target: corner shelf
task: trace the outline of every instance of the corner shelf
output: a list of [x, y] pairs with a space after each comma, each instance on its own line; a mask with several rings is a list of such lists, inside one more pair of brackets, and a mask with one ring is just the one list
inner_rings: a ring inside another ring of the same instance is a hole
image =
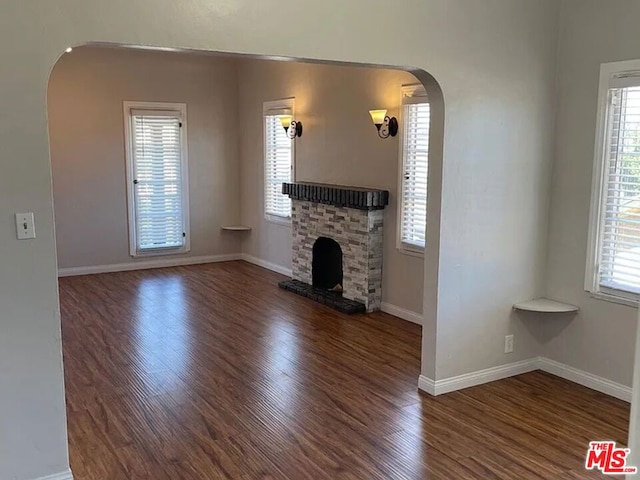
[[513, 309], [524, 311], [544, 313], [565, 313], [578, 312], [579, 308], [577, 306], [556, 301], [545, 298], [540, 298], [532, 300], [513, 304]]
[[231, 225], [229, 226], [222, 226], [222, 230], [229, 231], [252, 231], [251, 227], [242, 225]]

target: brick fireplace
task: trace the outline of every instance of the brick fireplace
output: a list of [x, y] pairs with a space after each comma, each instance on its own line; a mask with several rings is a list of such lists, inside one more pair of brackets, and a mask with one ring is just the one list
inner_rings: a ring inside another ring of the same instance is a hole
[[382, 297], [383, 210], [388, 203], [389, 192], [382, 190], [303, 183], [283, 184], [283, 192], [292, 198], [292, 280], [280, 283], [281, 287], [328, 305], [346, 313], [371, 312], [380, 309]]

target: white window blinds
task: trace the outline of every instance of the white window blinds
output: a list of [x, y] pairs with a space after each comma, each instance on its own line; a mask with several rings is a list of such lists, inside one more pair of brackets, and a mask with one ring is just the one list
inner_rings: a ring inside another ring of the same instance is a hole
[[401, 198], [399, 232], [400, 248], [419, 251], [424, 249], [426, 240], [427, 184], [430, 117], [430, 107], [423, 90], [413, 90], [411, 94], [403, 96], [403, 123], [402, 146], [401, 185]]
[[267, 217], [275, 217], [286, 219], [291, 218], [291, 199], [287, 196], [282, 194], [282, 184], [292, 181], [292, 170], [293, 160], [292, 141], [287, 135], [277, 116], [285, 111], [265, 108], [264, 121], [265, 184], [265, 213]]
[[640, 293], [640, 86], [609, 89], [604, 156], [604, 173], [601, 211], [599, 249], [598, 280], [601, 287], [636, 293]]
[[135, 243], [136, 254], [158, 250], [179, 249], [185, 246], [187, 232], [185, 226], [185, 186], [182, 137], [181, 130], [183, 121], [181, 112], [130, 109], [132, 161], [134, 215]]

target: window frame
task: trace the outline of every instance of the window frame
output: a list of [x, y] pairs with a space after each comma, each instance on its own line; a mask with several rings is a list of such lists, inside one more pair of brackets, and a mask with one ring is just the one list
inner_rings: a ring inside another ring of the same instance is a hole
[[[286, 113], [292, 115], [295, 120], [295, 97], [281, 99], [263, 102], [262, 123], [263, 132], [262, 147], [263, 179], [263, 192], [262, 196], [264, 217], [267, 221], [279, 225], [291, 227], [291, 213], [286, 217], [267, 212], [266, 192], [267, 180], [266, 145], [266, 139], [267, 135], [266, 128], [266, 117]], [[296, 165], [295, 139], [290, 139], [291, 145], [291, 182], [295, 182], [295, 163]]]
[[[128, 230], [129, 238], [129, 253], [132, 258], [185, 254], [191, 251], [189, 192], [189, 171], [188, 162], [187, 107], [186, 103], [124, 101], [123, 105], [127, 195]], [[178, 113], [181, 123], [180, 133], [181, 151], [182, 209], [184, 240], [183, 245], [178, 247], [166, 247], [155, 249], [138, 249], [137, 226], [135, 202], [135, 190], [134, 186], [135, 174], [133, 146], [133, 133], [132, 110], [141, 110]]]
[[634, 86], [640, 86], [640, 60], [633, 60], [601, 64], [600, 70], [598, 94], [595, 147], [592, 174], [592, 181], [586, 266], [584, 288], [592, 297], [620, 304], [637, 307], [640, 301], [640, 294], [620, 289], [612, 288], [600, 285], [599, 265], [601, 256], [602, 230], [605, 219], [604, 207], [607, 195], [606, 178], [607, 170], [605, 166], [608, 162], [607, 154], [609, 143], [608, 133], [610, 108], [609, 89]]
[[[421, 247], [407, 244], [403, 240], [404, 199], [404, 176], [405, 150], [404, 146], [405, 118], [405, 106], [409, 104], [422, 103], [430, 103], [426, 90], [422, 84], [411, 84], [401, 86], [400, 119], [399, 153], [398, 168], [397, 223], [396, 234], [396, 248], [400, 253], [417, 257], [424, 257], [427, 242], [425, 234], [425, 246]], [[424, 99], [424, 102], [410, 100], [415, 98]], [[426, 217], [425, 219], [425, 231], [426, 233]], [[427, 187], [427, 196], [428, 194], [428, 185]]]

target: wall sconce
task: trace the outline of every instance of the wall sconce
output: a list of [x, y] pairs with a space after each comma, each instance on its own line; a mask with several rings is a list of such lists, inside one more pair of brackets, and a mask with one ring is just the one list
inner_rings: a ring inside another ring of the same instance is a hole
[[387, 110], [370, 110], [369, 112], [373, 122], [377, 129], [379, 137], [385, 139], [389, 137], [389, 136], [394, 137], [398, 134], [398, 122], [396, 118], [387, 116]]
[[278, 115], [278, 117], [282, 126], [290, 139], [294, 139], [297, 137], [301, 137], [303, 132], [303, 127], [300, 121], [293, 120], [293, 118], [291, 115], [284, 114]]

